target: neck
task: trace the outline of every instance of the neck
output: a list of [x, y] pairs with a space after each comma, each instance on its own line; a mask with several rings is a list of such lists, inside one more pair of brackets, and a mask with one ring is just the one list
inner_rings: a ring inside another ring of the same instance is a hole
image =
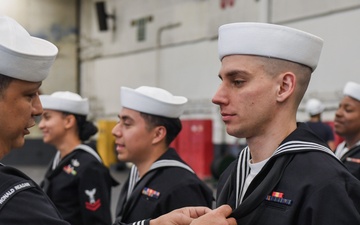
[[310, 117], [310, 121], [312, 122], [316, 122], [320, 121], [320, 117]]
[[345, 138], [346, 146], [350, 149], [354, 147], [360, 140], [360, 133], [351, 137], [347, 137]]
[[76, 146], [77, 146], [82, 143], [81, 142], [78, 138], [70, 139], [70, 138], [65, 141], [61, 142], [60, 144], [56, 145], [57, 150], [60, 152], [60, 157], [63, 158], [67, 155], [74, 151]]
[[151, 154], [145, 157], [143, 161], [135, 162], [134, 163], [136, 166], [139, 172], [139, 176], [142, 177], [147, 173], [154, 162], [156, 161], [166, 152], [167, 148], [155, 148], [151, 150], [150, 149]]
[[279, 125], [273, 126], [259, 135], [253, 137], [247, 138], [247, 143], [249, 147], [253, 163], [257, 163], [271, 157], [275, 151], [286, 137], [296, 129], [296, 121], [288, 121], [287, 119], [287, 123], [278, 123]]

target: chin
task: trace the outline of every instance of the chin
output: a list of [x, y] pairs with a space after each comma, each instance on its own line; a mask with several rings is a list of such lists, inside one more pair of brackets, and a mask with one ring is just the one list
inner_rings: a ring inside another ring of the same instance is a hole
[[52, 144], [51, 141], [52, 140], [46, 137], [42, 137], [44, 138], [42, 139], [44, 143], [48, 144]]
[[12, 149], [15, 148], [20, 148], [24, 145], [25, 141], [24, 137], [23, 139], [22, 137], [21, 140], [18, 140], [14, 143], [13, 144], [11, 147]]
[[127, 161], [127, 158], [123, 155], [118, 154], [117, 157], [118, 160], [121, 161], [125, 161], [123, 162]]

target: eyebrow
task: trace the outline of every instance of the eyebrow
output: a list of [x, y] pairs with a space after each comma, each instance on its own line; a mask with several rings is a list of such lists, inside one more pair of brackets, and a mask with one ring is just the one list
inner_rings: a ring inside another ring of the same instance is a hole
[[42, 116], [47, 116], [52, 114], [48, 111], [46, 110], [44, 110], [42, 114]]
[[[243, 75], [248, 76], [250, 73], [244, 70], [232, 70], [228, 72], [226, 72], [224, 76], [229, 77], [234, 77], [239, 75]], [[218, 76], [221, 80], [222, 78], [221, 74], [220, 73]]]
[[123, 121], [129, 120], [132, 121], [134, 120], [130, 117], [126, 115], [120, 116], [122, 115], [118, 115], [118, 118]]
[[35, 91], [39, 92], [37, 93], [40, 94], [39, 91], [40, 93], [40, 88], [42, 84], [42, 82], [39, 82], [36, 86], [32, 86], [27, 90], [31, 92]]

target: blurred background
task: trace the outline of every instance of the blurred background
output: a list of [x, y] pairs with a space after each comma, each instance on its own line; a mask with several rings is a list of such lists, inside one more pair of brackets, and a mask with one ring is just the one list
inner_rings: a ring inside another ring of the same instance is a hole
[[[120, 86], [127, 86], [133, 88], [143, 85], [155, 86], [167, 89], [174, 94], [186, 96], [190, 101], [182, 118], [184, 128], [179, 137], [174, 141], [173, 145], [184, 159], [190, 164], [201, 178], [216, 180], [220, 173], [235, 157], [238, 152], [246, 143], [227, 135], [217, 109], [210, 101], [220, 82], [217, 75], [220, 67], [217, 51], [217, 33], [219, 25], [232, 22], [257, 21], [285, 25], [310, 32], [323, 38], [325, 42], [319, 65], [313, 75], [311, 83], [298, 112], [298, 121], [306, 121], [308, 117], [304, 110], [306, 100], [313, 97], [320, 99], [327, 106], [322, 116], [324, 121], [331, 123], [345, 84], [349, 81], [360, 82], [359, 54], [360, 50], [360, 0], [163, 0], [0, 0], [0, 13], [14, 18], [28, 30], [32, 35], [49, 40], [58, 46], [59, 54], [49, 76], [43, 83], [41, 90], [42, 94], [50, 94], [55, 91], [66, 90], [76, 92], [90, 100], [91, 110], [90, 119], [98, 124], [100, 132], [92, 139], [105, 162], [121, 180], [127, 167], [121, 162], [117, 162], [111, 130], [117, 120], [117, 115], [121, 107], [120, 96]], [[36, 180], [43, 176], [43, 169], [50, 161], [56, 150], [42, 143], [41, 134], [36, 126], [34, 127], [23, 148], [14, 150], [0, 162], [22, 168]]]

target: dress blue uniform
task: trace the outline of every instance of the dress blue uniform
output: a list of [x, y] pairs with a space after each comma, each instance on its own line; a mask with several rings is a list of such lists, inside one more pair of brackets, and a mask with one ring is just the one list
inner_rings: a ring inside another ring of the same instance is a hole
[[35, 225], [71, 225], [63, 220], [60, 214], [54, 205], [48, 197], [42, 190], [33, 180], [23, 173], [16, 169], [8, 166], [0, 165], [0, 224], [18, 225], [22, 224]]
[[130, 195], [128, 186], [131, 185], [133, 176], [129, 176], [120, 193], [116, 214], [117, 220], [117, 224], [129, 223], [146, 219], [151, 219], [156, 218], [175, 209], [187, 206], [203, 206], [212, 207], [213, 198], [213, 194], [211, 189], [195, 175], [191, 169], [186, 169], [187, 165], [178, 155], [175, 150], [170, 148], [153, 164], [161, 164], [160, 166], [147, 172], [141, 179], [137, 181]]
[[[360, 183], [333, 154], [323, 141], [303, 124], [298, 124], [298, 128], [286, 138], [254, 179], [245, 193], [244, 200], [240, 203], [236, 201], [241, 185], [236, 185], [242, 180], [241, 173], [247, 169], [242, 162], [238, 168], [239, 159], [230, 166], [222, 175], [219, 182], [217, 205], [229, 204], [234, 210], [231, 216], [235, 217], [238, 224], [265, 225], [306, 225], [313, 224], [320, 225], [335, 224], [339, 225], [354, 224], [360, 224], [360, 208], [358, 204], [360, 200]], [[246, 156], [245, 148], [239, 156]]]
[[53, 169], [53, 162], [46, 172], [45, 178], [41, 185], [60, 212], [64, 219], [74, 225], [86, 225], [90, 224], [97, 225], [108, 225], [112, 223], [112, 220], [110, 207], [111, 187], [117, 184], [110, 175], [109, 171], [100, 161], [100, 159], [95, 150], [85, 145], [79, 145], [76, 149], [59, 161], [57, 165]]

